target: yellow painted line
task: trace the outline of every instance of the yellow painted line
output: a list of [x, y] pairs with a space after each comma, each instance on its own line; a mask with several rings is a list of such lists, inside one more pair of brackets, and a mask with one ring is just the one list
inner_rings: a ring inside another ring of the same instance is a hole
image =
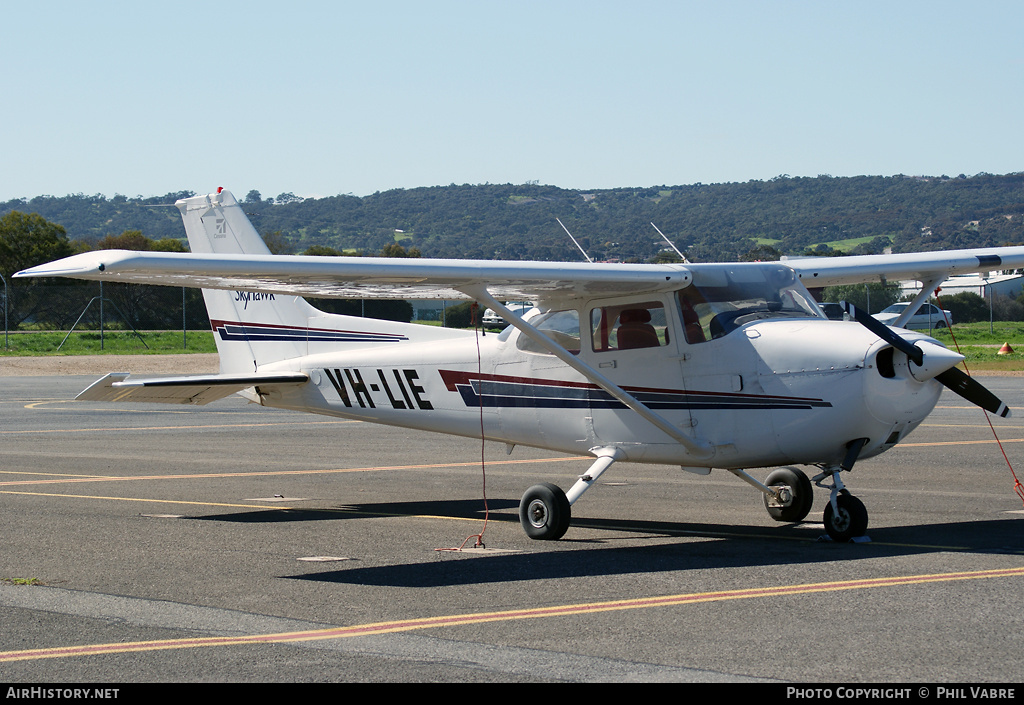
[[[309, 475], [410, 470], [419, 470], [443, 468], [475, 467], [480, 465], [480, 460], [466, 462], [406, 465], [333, 469], [311, 470], [293, 470], [184, 474], [133, 476], [84, 476], [71, 478], [22, 480], [0, 482], [0, 486], [11, 486], [45, 484], [95, 482], [154, 480], [196, 479], [240, 477], [261, 477], [291, 475]], [[579, 456], [564, 457], [537, 459], [495, 460], [486, 461], [487, 467], [536, 463], [566, 462], [590, 459]]]
[[[918, 427], [923, 428], [931, 427], [932, 428], [977, 428], [988, 429], [991, 427], [987, 424], [950, 424], [924, 423]], [[1024, 425], [1010, 425], [1000, 422], [996, 427], [1001, 430], [1006, 429], [1020, 429], [1024, 428]]]
[[[927, 442], [915, 443], [900, 442], [896, 447], [920, 447], [941, 446], [964, 445], [991, 444], [996, 444], [997, 440], [993, 438], [984, 440], [960, 441]], [[998, 442], [1005, 444], [1024, 442], [1024, 439], [1004, 439], [1000, 438]]]
[[112, 427], [65, 429], [51, 429], [0, 431], [0, 435], [21, 435], [63, 433], [121, 432], [134, 431], [179, 430], [208, 429], [253, 428], [280, 426], [341, 424], [362, 423], [355, 420], [333, 420], [329, 421], [307, 421], [231, 424], [176, 425], [166, 426], [126, 427]]
[[101, 654], [138, 652], [206, 647], [275, 643], [289, 643], [343, 638], [526, 619], [540, 619], [629, 610], [679, 606], [721, 601], [808, 594], [970, 580], [1016, 577], [1024, 575], [1024, 567], [1008, 569], [894, 577], [684, 594], [600, 602], [570, 604], [529, 609], [471, 613], [382, 622], [336, 628], [256, 635], [178, 639], [82, 645], [0, 652], [0, 663], [18, 661], [74, 657]]
[[[295, 507], [229, 503], [207, 502], [180, 500], [155, 499], [131, 497], [98, 496], [51, 493], [0, 490], [0, 494], [7, 495], [14, 495], [97, 500], [173, 504], [256, 509], [264, 510], [269, 509], [300, 509]], [[329, 510], [316, 510], [320, 511], [331, 511]]]
[[115, 477], [117, 476], [94, 475], [86, 475], [67, 473], [47, 473], [35, 471], [14, 471], [0, 470], [0, 475], [17, 475], [38, 476], [57, 477], [80, 478], [106, 478]]
[[315, 508], [269, 504], [252, 504], [145, 498], [66, 494], [22, 491], [0, 490], [0, 495], [12, 495], [113, 501], [151, 503], [247, 509], [331, 512], [350, 515], [374, 517], [399, 517], [444, 520], [449, 521], [482, 521], [483, 517], [463, 517], [421, 514], [391, 513], [376, 511], [362, 511], [345, 508]]

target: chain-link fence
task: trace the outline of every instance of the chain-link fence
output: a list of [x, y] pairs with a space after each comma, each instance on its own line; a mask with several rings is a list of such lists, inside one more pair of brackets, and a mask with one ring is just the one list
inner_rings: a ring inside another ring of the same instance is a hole
[[6, 283], [5, 309], [7, 322], [5, 330], [49, 330], [54, 331], [87, 330], [209, 330], [210, 324], [200, 290], [196, 289], [146, 285], [93, 282], [68, 282], [54, 283], [44, 280], [17, 280]]

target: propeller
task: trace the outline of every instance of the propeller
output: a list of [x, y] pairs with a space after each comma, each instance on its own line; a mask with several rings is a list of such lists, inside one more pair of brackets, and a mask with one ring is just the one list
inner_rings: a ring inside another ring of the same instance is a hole
[[918, 369], [911, 368], [911, 374], [920, 381], [933, 378], [968, 401], [1001, 417], [1010, 417], [1011, 411], [1002, 401], [974, 379], [954, 366], [964, 357], [941, 346], [925, 341], [911, 342], [898, 335], [895, 331], [849, 302], [844, 301], [839, 303], [851, 317], [884, 341], [905, 354]]

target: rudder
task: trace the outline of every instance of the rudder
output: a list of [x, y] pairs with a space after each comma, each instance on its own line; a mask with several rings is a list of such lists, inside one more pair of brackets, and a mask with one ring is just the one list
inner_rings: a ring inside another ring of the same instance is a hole
[[[221, 373], [253, 372], [262, 364], [307, 355], [307, 328], [309, 319], [322, 314], [300, 297], [247, 291], [202, 289], [220, 358]], [[229, 191], [219, 189], [216, 193], [179, 200], [176, 204], [182, 216], [191, 251], [195, 253], [234, 254], [270, 254], [269, 250], [245, 214], [241, 206]]]

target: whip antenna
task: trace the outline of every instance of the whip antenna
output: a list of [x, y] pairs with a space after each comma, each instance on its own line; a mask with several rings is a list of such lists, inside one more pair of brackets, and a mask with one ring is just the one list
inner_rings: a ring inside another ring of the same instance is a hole
[[589, 263], [593, 263], [593, 261], [581, 246], [562, 222], [556, 216], [556, 220], [563, 229], [568, 235], [572, 241], [581, 252], [588, 262]]
[[650, 223], [659, 234], [670, 246], [677, 253], [681, 259], [683, 263], [690, 264], [689, 260], [683, 254], [674, 244], [670, 239], [666, 237], [659, 228], [652, 222]]

